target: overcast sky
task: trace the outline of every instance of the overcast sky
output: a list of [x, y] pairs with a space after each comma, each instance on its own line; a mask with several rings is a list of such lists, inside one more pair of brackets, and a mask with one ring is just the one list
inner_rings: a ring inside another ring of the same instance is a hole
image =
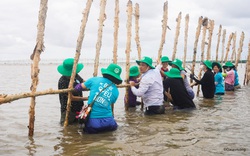
[[[167, 30], [166, 39], [163, 49], [163, 55], [168, 55], [171, 59], [173, 50], [176, 24], [176, 19], [179, 13], [182, 12], [181, 28], [177, 50], [177, 57], [183, 56], [185, 19], [186, 13], [190, 16], [188, 40], [188, 59], [193, 55], [195, 33], [199, 16], [207, 17], [215, 21], [215, 26], [213, 34], [211, 53], [215, 56], [218, 29], [220, 24], [227, 31], [226, 38], [226, 44], [230, 33], [237, 32], [237, 36], [236, 49], [238, 50], [241, 32], [245, 31], [245, 38], [242, 56], [244, 59], [247, 55], [250, 30], [250, 0], [240, 0], [238, 1], [232, 0], [168, 0], [168, 25], [172, 30]], [[37, 28], [40, 0], [0, 0], [0, 60], [9, 60], [28, 59], [34, 48], [36, 43]], [[41, 59], [63, 59], [69, 57], [74, 57], [75, 53], [76, 45], [81, 23], [82, 13], [85, 8], [87, 0], [48, 0], [48, 7], [44, 40], [46, 49], [41, 55]], [[165, 0], [133, 0], [133, 7], [137, 2], [140, 7], [140, 38], [142, 50], [142, 56], [156, 57], [160, 45], [162, 30], [163, 7]], [[100, 0], [93, 0], [93, 2], [86, 27], [84, 40], [82, 46], [81, 59], [95, 58], [98, 26], [98, 20], [100, 8]], [[106, 13], [107, 18], [104, 24], [101, 52], [100, 58], [112, 58], [113, 45], [114, 5], [115, 0], [107, 0]], [[127, 0], [120, 0], [120, 12], [119, 17], [120, 19], [118, 51], [118, 58], [125, 58], [125, 52], [127, 36], [126, 24], [127, 20]], [[131, 57], [137, 58], [137, 53], [135, 41], [134, 20], [133, 16], [131, 52]], [[198, 47], [198, 56], [200, 56], [201, 36], [200, 37]], [[219, 55], [222, 50], [220, 44]]]

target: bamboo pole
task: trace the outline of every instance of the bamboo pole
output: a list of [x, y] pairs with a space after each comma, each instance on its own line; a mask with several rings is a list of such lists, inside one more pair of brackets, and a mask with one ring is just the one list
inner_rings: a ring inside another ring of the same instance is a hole
[[[196, 29], [196, 35], [194, 44], [193, 55], [192, 65], [191, 74], [194, 74], [195, 65], [196, 61], [197, 48], [200, 34], [202, 22], [203, 21], [203, 17], [201, 17], [203, 16], [199, 17], [198, 21], [198, 25]], [[190, 80], [191, 84], [193, 81], [191, 78]]]
[[243, 84], [246, 85], [248, 85], [250, 80], [250, 42], [249, 40], [248, 47], [248, 55], [247, 60], [245, 73], [244, 80]]
[[167, 26], [168, 18], [168, 2], [167, 0], [164, 4], [163, 10], [163, 14], [162, 27], [162, 33], [160, 46], [158, 52], [158, 58], [157, 58], [159, 61], [162, 55], [163, 46], [165, 43], [166, 34], [168, 25]]
[[207, 56], [207, 60], [210, 60], [211, 58], [211, 50], [212, 38], [214, 27], [214, 20], [210, 20], [209, 23], [209, 30], [208, 28], [209, 32], [208, 41]]
[[231, 62], [235, 61], [236, 55], [236, 42], [237, 32], [235, 32], [233, 36], [233, 40], [232, 51], [231, 58]]
[[[76, 73], [76, 70], [78, 62], [81, 53], [82, 41], [83, 43], [85, 29], [87, 22], [89, 14], [90, 9], [92, 4], [92, 0], [88, 0], [86, 4], [86, 7], [83, 13], [82, 24], [81, 22], [80, 32], [77, 40], [76, 51], [75, 55], [73, 68], [68, 88], [71, 89], [73, 88], [73, 85]], [[71, 100], [70, 91], [68, 94], [67, 107], [65, 119], [64, 124], [64, 126], [65, 128], [68, 124], [68, 119], [69, 113], [71, 110]]]
[[[35, 97], [39, 96], [55, 94], [65, 93], [74, 91], [74, 90], [72, 87], [71, 89], [67, 88], [69, 89], [64, 89], [56, 90], [50, 89], [42, 91], [30, 92], [21, 93], [17, 94], [8, 94], [10, 95], [4, 94], [0, 94], [0, 105], [9, 103], [17, 100], [31, 97]], [[121, 85], [117, 85], [117, 88], [126, 88], [131, 86], [128, 84], [119, 84]], [[83, 91], [87, 91], [89, 90], [85, 90]]]
[[224, 62], [227, 62], [228, 58], [228, 56], [230, 49], [231, 41], [233, 37], [234, 33], [231, 33], [229, 37], [227, 45], [225, 59], [224, 57]]
[[106, 19], [105, 9], [106, 5], [106, 1], [108, 0], [101, 0], [100, 7], [99, 21], [98, 36], [97, 42], [96, 45], [96, 52], [94, 66], [94, 71], [93, 76], [96, 77], [98, 73], [99, 60], [101, 47], [102, 45], [102, 36], [103, 28], [103, 24]]
[[115, 0], [115, 10], [114, 25], [114, 39], [113, 54], [113, 63], [117, 63], [117, 59], [118, 55], [117, 56], [118, 42], [118, 37], [119, 21], [119, 0]]
[[[201, 50], [201, 62], [205, 61], [204, 60], [205, 47], [206, 43], [206, 35], [208, 24], [208, 19], [209, 18], [205, 17], [202, 22], [203, 29], [202, 33], [202, 37]], [[202, 70], [199, 70], [198, 77], [198, 79], [201, 79], [202, 74]], [[200, 90], [200, 85], [198, 85], [197, 92], [196, 96], [197, 95], [198, 97]]]
[[218, 56], [220, 41], [221, 35], [222, 25], [220, 25], [219, 28], [218, 36], [216, 50], [216, 57], [215, 61], [217, 62], [218, 60]]
[[239, 61], [241, 60], [241, 56], [243, 45], [244, 40], [245, 36], [244, 32], [242, 32], [241, 37], [239, 43], [238, 52], [237, 57], [235, 62], [235, 66], [237, 69]]
[[[128, 16], [127, 23], [127, 36], [126, 49], [125, 54], [126, 52], [126, 81], [127, 79], [126, 83], [130, 83], [127, 81], [129, 80], [129, 76], [130, 60], [131, 44], [131, 39], [132, 35], [131, 31], [132, 25], [132, 12], [133, 14], [132, 2], [133, 1], [129, 0], [127, 4], [127, 18]], [[126, 88], [125, 97], [128, 98], [128, 94], [129, 88]], [[128, 104], [125, 105], [125, 110], [128, 110]]]
[[135, 17], [135, 38], [138, 54], [138, 59], [141, 60], [141, 48], [139, 34], [139, 20], [140, 14], [139, 5], [137, 2], [135, 5], [135, 15], [134, 13]]
[[185, 18], [185, 30], [184, 45], [184, 50], [183, 65], [184, 69], [186, 65], [186, 61], [187, 47], [188, 33], [189, 16], [189, 14], [187, 14]]
[[174, 45], [172, 57], [172, 60], [174, 60], [176, 56], [177, 48], [178, 40], [180, 32], [180, 28], [181, 18], [182, 14], [181, 16], [182, 13], [180, 12], [177, 19], [176, 31]]
[[222, 37], [223, 35], [222, 42], [222, 52], [220, 64], [221, 63], [222, 65], [224, 57], [225, 43], [226, 33], [226, 29], [223, 30], [223, 33]]
[[[47, 9], [48, 0], [41, 0], [40, 3], [40, 7], [38, 19], [37, 32], [36, 45], [32, 55], [31, 56], [31, 60], [33, 60], [33, 62], [31, 65], [31, 73], [32, 83], [30, 88], [32, 93], [36, 92], [38, 83], [39, 81], [39, 77], [38, 77], [40, 69], [39, 68], [39, 64], [41, 51], [42, 53], [44, 49], [44, 37], [45, 25]], [[35, 97], [31, 97], [31, 99], [29, 111], [29, 127], [28, 125], [29, 130], [28, 134], [29, 136], [33, 136], [34, 132], [35, 111], [36, 98]]]

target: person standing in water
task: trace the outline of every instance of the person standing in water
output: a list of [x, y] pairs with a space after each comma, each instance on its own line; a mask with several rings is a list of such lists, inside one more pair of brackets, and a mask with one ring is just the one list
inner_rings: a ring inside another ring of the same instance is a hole
[[201, 65], [202, 66], [202, 70], [205, 72], [203, 76], [200, 80], [196, 79], [193, 74], [190, 74], [190, 78], [194, 80], [197, 84], [201, 84], [201, 88], [203, 95], [204, 98], [206, 98], [210, 99], [214, 97], [215, 87], [214, 78], [214, 74], [212, 72], [212, 63], [208, 60], [204, 61], [203, 61]]
[[212, 68], [214, 72], [215, 88], [215, 95], [224, 95], [225, 91], [224, 84], [224, 80], [222, 74], [222, 68], [220, 64], [221, 63], [215, 62], [212, 63]]

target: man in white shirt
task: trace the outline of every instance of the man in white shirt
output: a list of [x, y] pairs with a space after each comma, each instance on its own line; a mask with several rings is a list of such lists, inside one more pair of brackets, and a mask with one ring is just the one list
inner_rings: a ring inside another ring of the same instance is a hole
[[148, 57], [144, 57], [140, 60], [136, 60], [136, 62], [139, 66], [140, 71], [142, 75], [141, 77], [140, 84], [138, 90], [135, 86], [135, 83], [131, 81], [130, 83], [133, 94], [142, 98], [146, 109], [145, 114], [149, 115], [156, 114], [162, 114], [165, 112], [165, 108], [163, 104], [163, 87], [162, 80], [159, 68], [156, 68], [152, 66], [152, 59]]

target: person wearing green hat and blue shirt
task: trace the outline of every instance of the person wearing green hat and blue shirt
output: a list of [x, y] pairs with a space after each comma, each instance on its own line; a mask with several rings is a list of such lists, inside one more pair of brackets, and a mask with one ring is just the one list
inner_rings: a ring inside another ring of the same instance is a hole
[[145, 112], [146, 115], [161, 114], [165, 113], [165, 108], [163, 104], [163, 87], [162, 80], [159, 68], [155, 68], [152, 64], [153, 60], [149, 57], [144, 57], [140, 60], [136, 60], [136, 62], [139, 66], [140, 72], [142, 74], [140, 82], [139, 88], [134, 87], [136, 86], [135, 82], [131, 81], [130, 80], [131, 89], [134, 95], [141, 97], [145, 106], [146, 111]]
[[[125, 95], [124, 100], [125, 105], [128, 105], [130, 107], [136, 107], [136, 106], [141, 104], [141, 102], [137, 101], [137, 96], [134, 95], [131, 90], [131, 87], [129, 87], [128, 90], [128, 99]], [[135, 87], [138, 88], [139, 86], [139, 78], [140, 74], [138, 66], [132, 66], [131, 68], [130, 66], [129, 75], [129, 82], [132, 81], [134, 81], [136, 85]]]
[[[74, 59], [72, 58], [68, 58], [64, 60], [62, 64], [57, 67], [57, 71], [62, 75], [59, 80], [58, 83], [58, 89], [67, 89], [69, 85], [70, 79], [72, 72], [74, 61]], [[86, 100], [89, 98], [83, 96], [81, 91], [77, 92], [73, 92], [72, 95], [73, 95], [71, 98], [71, 110], [69, 114], [68, 123], [70, 124], [77, 123], [78, 120], [76, 118], [77, 112], [80, 112], [83, 105], [84, 103], [82, 102]], [[61, 116], [60, 123], [63, 124], [65, 120], [67, 103], [68, 97], [68, 93], [60, 93], [59, 95], [59, 99], [61, 106]], [[73, 85], [73, 87], [80, 83], [84, 82], [84, 81], [78, 73], [83, 69], [84, 65], [81, 63], [77, 64], [76, 73], [75, 79]]]
[[223, 75], [224, 75], [225, 79], [224, 78], [225, 82], [225, 91], [234, 91], [235, 75], [234, 68], [236, 67], [231, 63], [233, 62], [227, 61], [223, 66], [223, 68], [225, 72]]
[[215, 62], [212, 63], [212, 68], [214, 72], [215, 88], [215, 95], [224, 95], [225, 91], [224, 84], [224, 80], [222, 74], [222, 68], [220, 64], [221, 63]]
[[119, 93], [118, 89], [116, 85], [121, 84], [122, 80], [120, 76], [122, 71], [121, 67], [117, 64], [111, 63], [107, 68], [103, 68], [101, 69], [102, 77], [93, 77], [87, 80], [83, 83], [77, 85], [75, 88], [76, 91], [81, 91], [85, 89], [90, 89], [88, 101], [88, 105], [94, 102], [92, 106], [91, 112], [89, 118], [89, 119], [85, 125], [84, 131], [87, 133], [98, 133], [106, 131], [112, 131], [116, 130], [118, 125], [117, 124], [114, 118], [114, 105], [118, 98], [119, 94]]
[[170, 63], [168, 64], [172, 66], [172, 68], [176, 68], [180, 70], [180, 73], [183, 79], [184, 83], [185, 86], [188, 93], [192, 100], [193, 99], [194, 99], [195, 94], [194, 93], [192, 87], [190, 85], [186, 75], [187, 75], [187, 73], [183, 67], [182, 66], [182, 61], [178, 59], [176, 59]]
[[172, 104], [173, 104], [174, 108], [173, 108], [174, 110], [179, 109], [195, 108], [196, 107], [192, 99], [188, 93], [184, 84], [183, 77], [182, 77], [179, 69], [175, 68], [171, 68], [170, 71], [165, 73], [167, 77], [164, 81], [163, 84], [165, 92], [166, 95]]
[[204, 98], [209, 98], [209, 99], [214, 97], [215, 87], [214, 79], [214, 75], [212, 71], [212, 63], [208, 60], [206, 60], [202, 62], [201, 66], [203, 71], [205, 72], [203, 76], [200, 80], [196, 79], [193, 74], [190, 74], [190, 78], [194, 80], [197, 84], [201, 84], [201, 88], [203, 95]]
[[166, 79], [165, 72], [168, 72], [169, 71], [168, 66], [171, 62], [167, 56], [162, 56], [161, 59], [161, 64], [162, 66], [160, 71], [161, 73], [161, 75], [164, 81], [165, 77]]

